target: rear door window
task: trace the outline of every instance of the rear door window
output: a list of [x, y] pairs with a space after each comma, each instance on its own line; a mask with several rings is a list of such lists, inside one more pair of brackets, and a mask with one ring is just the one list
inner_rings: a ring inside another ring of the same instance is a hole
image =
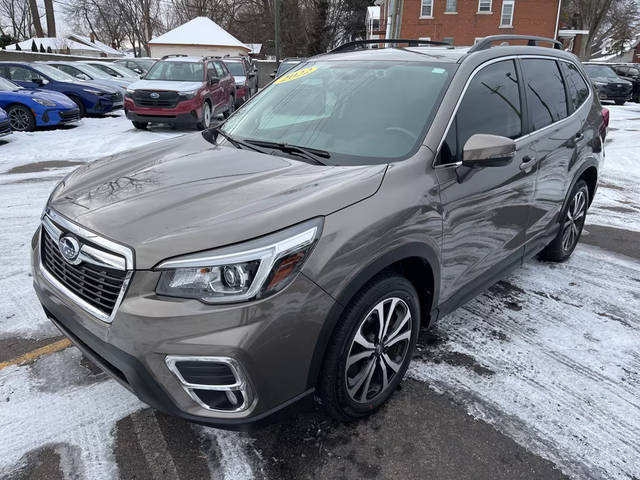
[[227, 75], [226, 74], [225, 70], [219, 62], [215, 62], [214, 64], [219, 78], [222, 78]]
[[533, 131], [538, 130], [567, 117], [568, 113], [566, 93], [563, 79], [556, 61], [547, 59], [523, 59], [522, 63], [530, 125]]
[[569, 101], [574, 111], [580, 107], [589, 96], [589, 87], [575, 65], [567, 62], [560, 62], [560, 64], [566, 79], [569, 95]]

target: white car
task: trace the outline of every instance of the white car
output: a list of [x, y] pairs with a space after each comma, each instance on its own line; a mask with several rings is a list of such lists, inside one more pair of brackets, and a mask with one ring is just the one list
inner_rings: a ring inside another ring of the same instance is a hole
[[80, 80], [89, 80], [93, 83], [106, 86], [119, 88], [124, 95], [125, 89], [137, 79], [123, 78], [115, 78], [93, 66], [80, 62], [49, 61], [48, 64]]

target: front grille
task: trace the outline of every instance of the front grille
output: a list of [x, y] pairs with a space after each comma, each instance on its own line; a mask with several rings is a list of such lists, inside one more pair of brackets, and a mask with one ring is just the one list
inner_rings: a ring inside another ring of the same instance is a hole
[[[179, 96], [177, 92], [169, 91], [136, 90], [133, 94], [134, 101], [137, 106], [146, 107], [175, 108], [175, 107], [179, 101]], [[151, 98], [152, 94], [157, 94], [159, 98]]]
[[125, 271], [107, 268], [86, 263], [75, 265], [68, 263], [62, 256], [56, 243], [44, 227], [41, 236], [41, 260], [44, 267], [51, 275], [68, 289], [84, 301], [108, 316], [113, 312], [124, 283], [126, 275]]
[[79, 120], [80, 116], [79, 109], [74, 109], [76, 110], [63, 111], [59, 113], [60, 117], [62, 121], [67, 122], [77, 120]]

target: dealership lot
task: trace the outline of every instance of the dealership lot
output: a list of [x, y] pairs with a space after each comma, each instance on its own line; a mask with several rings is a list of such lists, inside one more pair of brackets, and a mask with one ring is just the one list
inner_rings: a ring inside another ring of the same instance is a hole
[[421, 336], [419, 351], [403, 387], [380, 413], [356, 425], [339, 425], [311, 407], [293, 417], [251, 433], [227, 432], [188, 424], [151, 410], [83, 359], [78, 350], [68, 345], [45, 318], [31, 288], [28, 261], [29, 241], [48, 195], [57, 180], [80, 163], [176, 135], [197, 134], [159, 127], [137, 132], [121, 113], [105, 119], [87, 118], [76, 128], [13, 135], [0, 145], [0, 204], [2, 273], [0, 277], [0, 431], [4, 446], [0, 454], [0, 477], [17, 478], [228, 478], [457, 478], [604, 478], [632, 479], [640, 476], [640, 253], [640, 105], [629, 103], [623, 107], [612, 107], [605, 167], [581, 242], [569, 262], [559, 265], [532, 261]]

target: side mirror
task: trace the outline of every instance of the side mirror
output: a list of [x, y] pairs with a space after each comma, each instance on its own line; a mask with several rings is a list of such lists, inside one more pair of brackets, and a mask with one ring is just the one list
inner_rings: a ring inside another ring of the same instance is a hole
[[272, 72], [269, 76], [271, 77], [269, 78], [275, 79], [276, 75], [276, 71]]
[[32, 77], [31, 82], [36, 84], [38, 85], [42, 85], [44, 84], [44, 80], [41, 78], [33, 78]]
[[212, 85], [218, 84], [220, 80], [218, 77], [211, 77], [213, 78], [209, 78], [209, 84]]
[[463, 165], [470, 167], [479, 166], [502, 166], [508, 164], [514, 156], [516, 151], [516, 142], [506, 137], [486, 134], [475, 134], [468, 139], [463, 148]]

